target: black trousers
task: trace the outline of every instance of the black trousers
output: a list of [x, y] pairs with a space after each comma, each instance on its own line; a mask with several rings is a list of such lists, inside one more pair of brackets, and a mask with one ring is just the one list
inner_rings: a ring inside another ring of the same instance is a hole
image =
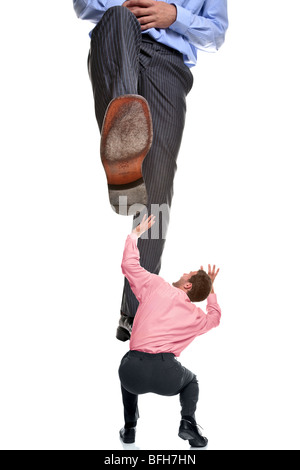
[[[158, 275], [161, 267], [161, 261], [169, 219], [169, 215], [173, 194], [173, 183], [177, 166], [176, 162], [181, 143], [185, 120], [186, 108], [186, 96], [192, 87], [193, 77], [189, 69], [184, 63], [182, 54], [153, 40], [150, 36], [142, 35], [139, 23], [134, 15], [126, 7], [113, 7], [108, 10], [93, 31], [88, 64], [94, 95], [96, 116], [100, 132], [107, 106], [113, 98], [126, 94], [140, 94], [148, 101], [153, 121], [153, 142], [152, 147], [143, 164], [143, 176], [148, 195], [148, 204], [147, 211], [150, 215], [154, 204], [157, 212], [159, 207], [163, 207], [163, 217], [157, 218], [156, 228], [158, 235], [151, 239], [139, 239], [140, 262], [145, 269]], [[138, 307], [138, 302], [131, 289], [127, 280], [125, 279], [121, 310], [125, 314], [134, 318]], [[140, 218], [133, 223], [139, 223]]]
[[125, 423], [129, 423], [136, 422], [139, 417], [138, 404], [138, 395], [148, 393], [153, 393], [165, 396], [169, 396], [180, 395], [181, 411], [181, 416], [189, 416], [195, 418], [195, 413], [199, 396], [199, 388], [197, 378], [193, 373], [181, 365], [176, 359], [174, 354], [168, 353], [150, 354], [137, 351], [129, 351], [123, 358], [120, 365], [119, 371], [124, 409], [124, 415]]

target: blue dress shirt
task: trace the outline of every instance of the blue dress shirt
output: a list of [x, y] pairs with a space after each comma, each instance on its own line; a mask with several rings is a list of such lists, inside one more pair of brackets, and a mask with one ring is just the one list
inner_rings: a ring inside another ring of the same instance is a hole
[[[212, 52], [217, 51], [223, 43], [225, 39], [225, 34], [228, 27], [227, 4], [227, 0], [166, 0], [166, 2], [175, 5], [177, 9], [177, 20], [167, 29], [150, 29], [145, 32], [150, 35], [157, 41], [177, 50], [183, 54], [185, 63], [189, 67], [196, 65], [197, 59], [197, 50]], [[119, 6], [123, 4], [125, 0], [73, 0], [74, 8], [78, 17], [82, 19], [90, 20], [94, 23], [98, 23], [102, 17], [105, 11], [114, 6]]]

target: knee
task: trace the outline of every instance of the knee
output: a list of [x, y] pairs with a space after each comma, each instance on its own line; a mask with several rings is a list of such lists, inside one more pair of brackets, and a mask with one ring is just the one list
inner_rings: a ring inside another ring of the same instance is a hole
[[192, 392], [195, 398], [196, 398], [198, 401], [200, 392], [198, 380], [195, 374], [190, 384], [191, 390], [193, 390], [193, 392]]
[[199, 383], [196, 375], [194, 375], [192, 382], [198, 386], [199, 388]]
[[92, 39], [96, 40], [103, 37], [107, 37], [107, 33], [108, 34], [118, 30], [119, 35], [121, 31], [126, 31], [130, 29], [129, 25], [133, 21], [137, 22], [140, 28], [139, 23], [135, 16], [126, 7], [120, 6], [115, 6], [108, 9], [104, 14], [94, 29], [92, 35]]
[[108, 9], [104, 14], [102, 18], [102, 20], [106, 19], [112, 20], [112, 19], [117, 22], [121, 21], [123, 24], [124, 18], [134, 16], [130, 11], [128, 8], [121, 6], [113, 6]]
[[187, 386], [191, 388], [196, 391], [196, 389], [199, 393], [199, 383], [196, 375], [193, 374], [191, 381], [189, 382]]
[[132, 29], [132, 28], [136, 28], [140, 33], [140, 25], [137, 19], [134, 15], [128, 8], [121, 6], [113, 6], [106, 11], [97, 25], [93, 31], [93, 37], [95, 38], [98, 32], [100, 36], [104, 35], [108, 32], [118, 31], [119, 36], [121, 31], [125, 32]]

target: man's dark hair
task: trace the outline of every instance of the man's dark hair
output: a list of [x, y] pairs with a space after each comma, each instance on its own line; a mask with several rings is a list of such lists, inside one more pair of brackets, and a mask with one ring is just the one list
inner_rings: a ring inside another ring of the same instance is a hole
[[212, 287], [212, 282], [210, 278], [206, 272], [200, 269], [197, 274], [193, 276], [189, 279], [189, 282], [192, 283], [192, 287], [190, 291], [186, 292], [192, 302], [200, 302], [206, 299], [209, 295], [211, 291]]

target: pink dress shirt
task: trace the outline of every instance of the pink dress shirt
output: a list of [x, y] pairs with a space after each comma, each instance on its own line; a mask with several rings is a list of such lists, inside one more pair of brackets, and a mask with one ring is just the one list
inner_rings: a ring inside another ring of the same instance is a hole
[[196, 337], [205, 333], [220, 324], [221, 311], [215, 294], [210, 294], [207, 300], [207, 315], [191, 301], [185, 292], [169, 284], [159, 276], [151, 273], [140, 266], [140, 256], [137, 244], [137, 235], [132, 234], [127, 237], [122, 262], [122, 271], [128, 280], [132, 290], [140, 303], [134, 321], [130, 344], [130, 349], [154, 354], [159, 353], [172, 353], [178, 358], [181, 353]]

